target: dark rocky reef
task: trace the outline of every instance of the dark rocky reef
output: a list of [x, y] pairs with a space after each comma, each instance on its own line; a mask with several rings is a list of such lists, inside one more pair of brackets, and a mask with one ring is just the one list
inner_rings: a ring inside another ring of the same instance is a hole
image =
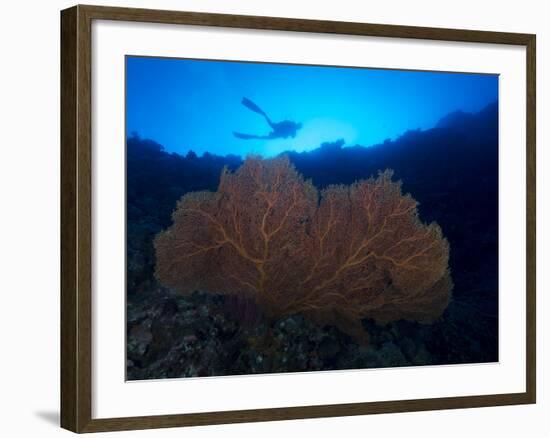
[[243, 162], [236, 156], [222, 157], [206, 154], [200, 157], [191, 152], [184, 156], [166, 153], [157, 143], [134, 136], [128, 139], [127, 240], [127, 375], [130, 380], [175, 377], [346, 369], [376, 367], [492, 362], [498, 361], [498, 110], [495, 103], [476, 114], [456, 112], [442, 119], [435, 128], [424, 131], [409, 131], [396, 140], [373, 146], [344, 146], [343, 142], [327, 143], [310, 152], [287, 154], [298, 171], [320, 188], [333, 184], [349, 184], [358, 179], [367, 178], [386, 168], [394, 169], [396, 178], [403, 180], [403, 192], [409, 192], [420, 202], [419, 213], [423, 222], [437, 221], [450, 243], [450, 265], [454, 283], [453, 300], [441, 318], [430, 326], [401, 320], [382, 327], [369, 320], [362, 321], [370, 336], [369, 346], [360, 346], [335, 327], [314, 325], [300, 315], [289, 316], [269, 323], [252, 303], [198, 292], [188, 297], [178, 296], [160, 286], [153, 275], [155, 262], [152, 242], [155, 235], [171, 223], [170, 215], [178, 199], [188, 191], [215, 190], [223, 167], [236, 168]]

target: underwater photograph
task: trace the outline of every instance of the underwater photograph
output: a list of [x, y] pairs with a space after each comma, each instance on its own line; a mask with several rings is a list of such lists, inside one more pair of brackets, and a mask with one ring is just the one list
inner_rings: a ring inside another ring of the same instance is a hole
[[498, 313], [499, 75], [470, 72], [446, 72], [212, 60], [126, 56], [126, 379], [133, 380], [487, 363], [499, 361]]

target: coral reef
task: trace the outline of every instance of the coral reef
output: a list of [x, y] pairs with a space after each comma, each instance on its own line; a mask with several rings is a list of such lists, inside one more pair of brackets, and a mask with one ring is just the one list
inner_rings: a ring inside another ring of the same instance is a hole
[[172, 216], [173, 225], [156, 236], [156, 277], [162, 284], [183, 294], [190, 294], [198, 290], [235, 296], [254, 301], [271, 320], [300, 313], [319, 323], [335, 325], [362, 343], [366, 341], [366, 334], [361, 325], [361, 318], [371, 318], [383, 324], [402, 319], [424, 323], [432, 322], [440, 316], [449, 303], [453, 286], [448, 269], [449, 247], [437, 223], [425, 225], [418, 219], [417, 202], [409, 195], [402, 195], [400, 183], [391, 181], [392, 172], [388, 170], [372, 178], [345, 185], [328, 186], [321, 193], [298, 173], [285, 156], [267, 160], [250, 156], [235, 173], [223, 170], [217, 192], [202, 191], [188, 193], [181, 198]]

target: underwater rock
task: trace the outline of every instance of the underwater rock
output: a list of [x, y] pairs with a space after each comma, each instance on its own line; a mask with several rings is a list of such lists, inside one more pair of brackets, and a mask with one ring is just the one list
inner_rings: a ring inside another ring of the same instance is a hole
[[[378, 325], [371, 320], [362, 321], [372, 337], [369, 346], [356, 344], [351, 338], [334, 326], [320, 326], [300, 315], [287, 316], [275, 321], [259, 318], [255, 324], [240, 324], [238, 313], [228, 312], [224, 296], [197, 292], [188, 296], [177, 295], [165, 290], [144, 298], [139, 293], [129, 299], [128, 314], [127, 375], [129, 380], [267, 373], [276, 373], [404, 366], [449, 363], [451, 357], [468, 360], [475, 354], [492, 354], [480, 352], [485, 346], [475, 338], [472, 328], [467, 329], [457, 318], [461, 318], [462, 307], [453, 304], [440, 321], [430, 326], [400, 320], [387, 325]], [[478, 329], [485, 327], [481, 322], [475, 322]], [[456, 349], [463, 355], [458, 357]]]
[[385, 342], [382, 347], [377, 353], [379, 362], [381, 367], [391, 367], [404, 366], [409, 364], [409, 363], [399, 347], [392, 342]]
[[401, 339], [398, 344], [404, 355], [410, 360], [416, 356], [418, 351], [418, 348], [414, 341], [410, 338], [408, 337], [404, 337], [406, 338]]
[[139, 324], [134, 325], [131, 329], [128, 338], [128, 350], [133, 354], [131, 355], [142, 356], [146, 353], [153, 338], [151, 330], [151, 320], [147, 319]]
[[340, 352], [341, 348], [340, 344], [333, 338], [326, 337], [328, 338], [323, 339], [320, 344], [318, 350], [318, 354], [320, 359], [324, 361], [328, 361], [328, 362], [332, 361], [337, 357]]

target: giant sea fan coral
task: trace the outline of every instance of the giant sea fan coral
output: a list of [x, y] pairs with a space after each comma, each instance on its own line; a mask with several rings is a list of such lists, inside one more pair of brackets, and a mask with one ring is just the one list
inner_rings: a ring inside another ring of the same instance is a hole
[[161, 283], [184, 294], [199, 290], [253, 298], [271, 318], [301, 313], [323, 323], [334, 324], [360, 341], [366, 339], [359, 320], [368, 316], [381, 323], [404, 319], [428, 323], [439, 317], [450, 301], [452, 283], [448, 268], [449, 247], [437, 224], [423, 225], [418, 218], [416, 201], [409, 195], [402, 195], [400, 183], [391, 181], [392, 172], [387, 170], [375, 178], [359, 181], [349, 186], [330, 186], [319, 193], [310, 181], [305, 181], [285, 157], [272, 159], [248, 158], [235, 173], [223, 171], [217, 192], [195, 192], [184, 195], [173, 214], [173, 225], [155, 238], [157, 263], [156, 274]]

